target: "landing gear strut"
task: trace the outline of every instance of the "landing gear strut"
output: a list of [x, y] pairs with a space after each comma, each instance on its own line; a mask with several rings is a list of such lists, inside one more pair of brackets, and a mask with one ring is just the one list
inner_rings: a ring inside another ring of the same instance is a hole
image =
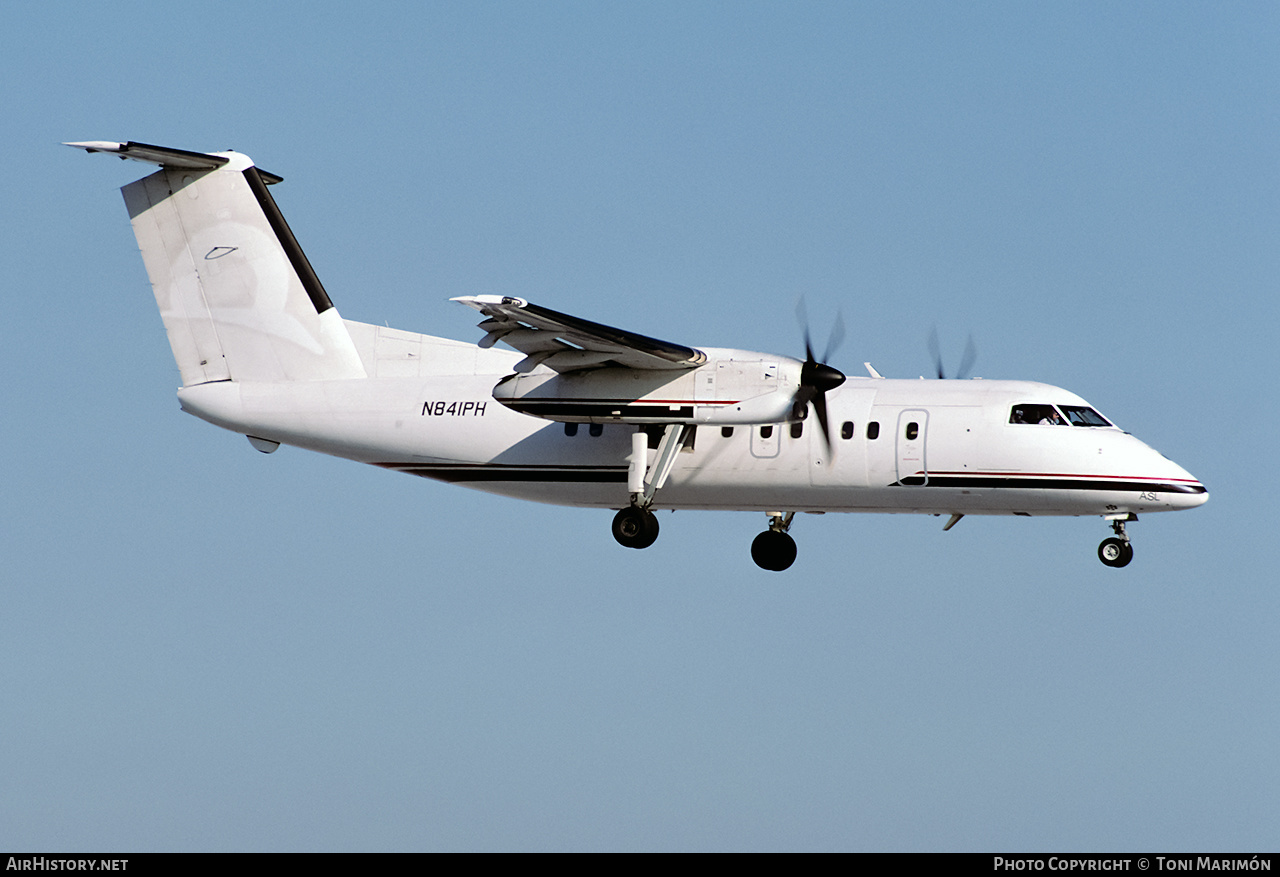
[[659, 524], [650, 507], [658, 490], [664, 486], [674, 464], [676, 454], [692, 434], [691, 427], [679, 424], [669, 424], [665, 428], [657, 448], [656, 458], [652, 466], [648, 465], [647, 447], [649, 438], [644, 431], [637, 430], [632, 436], [632, 451], [628, 458], [628, 482], [631, 504], [617, 513], [612, 524], [612, 532], [616, 540], [625, 547], [643, 549], [652, 545], [658, 537]]
[[797, 555], [797, 547], [795, 541], [787, 532], [794, 516], [794, 512], [783, 513], [770, 513], [769, 529], [759, 534], [753, 541], [751, 548], [751, 554], [754, 562], [763, 569], [771, 571], [784, 571], [794, 563]]
[[1125, 520], [1136, 520], [1136, 516], [1130, 515], [1125, 518], [1115, 519], [1111, 521], [1112, 528], [1116, 535], [1103, 540], [1098, 547], [1098, 556], [1102, 563], [1113, 568], [1120, 568], [1129, 564], [1133, 557], [1133, 549], [1125, 529]]

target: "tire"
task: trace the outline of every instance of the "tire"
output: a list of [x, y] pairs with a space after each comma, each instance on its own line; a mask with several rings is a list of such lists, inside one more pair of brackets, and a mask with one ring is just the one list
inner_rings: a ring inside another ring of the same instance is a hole
[[656, 517], [650, 511], [631, 506], [619, 511], [613, 520], [612, 532], [617, 542], [625, 547], [640, 549], [647, 548], [655, 542], [659, 533], [659, 525]]
[[1118, 538], [1111, 537], [1102, 541], [1098, 548], [1098, 556], [1102, 563], [1113, 568], [1121, 568], [1129, 564], [1133, 556], [1132, 546], [1127, 542]]
[[797, 554], [796, 542], [785, 532], [768, 530], [759, 534], [752, 542], [751, 553], [753, 561], [762, 569], [779, 572], [788, 569], [795, 561]]
[[1132, 561], [1134, 552], [1131, 542], [1124, 542], [1124, 553], [1121, 564], [1119, 564], [1121, 567], [1126, 566]]

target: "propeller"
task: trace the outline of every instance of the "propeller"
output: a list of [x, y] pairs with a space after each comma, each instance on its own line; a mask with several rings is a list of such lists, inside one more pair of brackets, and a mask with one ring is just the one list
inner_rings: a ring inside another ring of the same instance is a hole
[[796, 313], [803, 330], [806, 358], [802, 367], [799, 386], [793, 398], [792, 413], [795, 418], [802, 419], [806, 416], [808, 407], [812, 405], [818, 420], [823, 438], [829, 452], [833, 449], [826, 403], [826, 393], [842, 385], [847, 378], [844, 374], [825, 363], [844, 339], [845, 331], [843, 316], [838, 312], [830, 333], [826, 349], [820, 362], [816, 357], [813, 350], [805, 301], [802, 296], [797, 306]]
[[[967, 340], [960, 364], [955, 375], [955, 379], [966, 379], [976, 362], [977, 350], [971, 333]], [[934, 361], [938, 379], [947, 379], [943, 364], [936, 325], [931, 331], [929, 338], [929, 349]]]

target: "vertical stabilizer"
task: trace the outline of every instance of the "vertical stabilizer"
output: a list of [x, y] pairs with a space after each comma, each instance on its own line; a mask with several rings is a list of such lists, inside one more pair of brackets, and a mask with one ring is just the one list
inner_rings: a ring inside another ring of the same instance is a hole
[[280, 179], [257, 169], [248, 157], [237, 153], [194, 153], [134, 143], [78, 143], [69, 145], [159, 164], [162, 169], [121, 189], [184, 386], [223, 380], [250, 382], [308, 381], [365, 377], [365, 369], [343, 322], [266, 187]]

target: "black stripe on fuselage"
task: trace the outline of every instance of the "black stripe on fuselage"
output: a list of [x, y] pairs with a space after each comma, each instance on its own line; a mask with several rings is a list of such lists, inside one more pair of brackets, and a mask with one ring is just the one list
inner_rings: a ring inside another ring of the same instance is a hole
[[[380, 467], [452, 483], [485, 481], [506, 482], [621, 483], [627, 480], [627, 468], [612, 466], [575, 466], [453, 463], [426, 464], [412, 463], [377, 463]], [[992, 489], [1091, 490], [1118, 492], [1160, 492], [1202, 495], [1207, 489], [1201, 484], [1090, 479], [1006, 477], [978, 476], [929, 476], [927, 484], [913, 484], [914, 479], [906, 479], [888, 486], [924, 486], [936, 488]]]
[[490, 464], [464, 464], [378, 463], [379, 466], [397, 471], [452, 483], [488, 481], [495, 482], [540, 482], [619, 483], [627, 481], [627, 467], [605, 466], [573, 466]]
[[321, 282], [299, 244], [269, 191], [264, 177], [270, 176], [274, 182], [278, 180], [274, 175], [266, 174], [251, 166], [243, 172], [253, 193], [300, 280], [318, 314], [334, 307]]
[[1179, 483], [1076, 478], [1048, 478], [1005, 476], [968, 476], [936, 475], [929, 474], [926, 483], [922, 484], [925, 476], [921, 475], [903, 479], [889, 486], [922, 486], [943, 488], [992, 489], [1091, 490], [1121, 492], [1159, 492], [1189, 494], [1202, 494], [1206, 492], [1204, 485]]

